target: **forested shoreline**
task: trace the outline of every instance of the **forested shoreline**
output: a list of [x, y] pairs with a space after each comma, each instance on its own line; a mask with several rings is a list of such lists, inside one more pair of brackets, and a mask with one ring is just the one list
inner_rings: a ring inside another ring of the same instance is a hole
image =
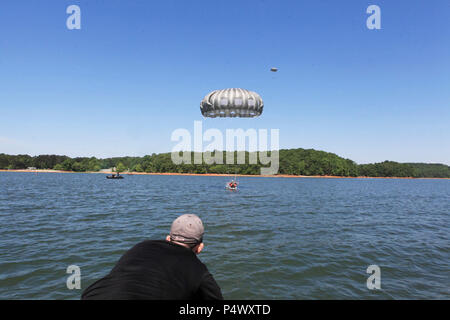
[[[249, 164], [250, 153], [245, 152], [245, 164], [207, 164], [203, 160], [203, 164], [183, 164], [177, 165], [172, 162], [170, 153], [153, 154], [142, 157], [119, 157], [99, 159], [92, 157], [80, 157], [72, 158], [60, 155], [41, 155], [37, 156], [0, 154], [0, 169], [7, 170], [15, 170], [31, 168], [42, 169], [49, 169], [78, 172], [99, 171], [103, 169], [115, 168], [121, 172], [175, 173], [220, 174], [234, 174], [259, 175], [262, 164]], [[288, 175], [321, 176], [343, 176], [354, 177], [358, 176], [381, 177], [450, 178], [450, 166], [442, 164], [412, 163], [401, 163], [390, 161], [368, 164], [358, 164], [349, 159], [345, 159], [332, 153], [310, 149], [300, 149], [284, 149], [279, 151], [279, 174]], [[226, 152], [223, 152], [223, 163], [225, 163]], [[233, 157], [237, 157], [236, 151]]]

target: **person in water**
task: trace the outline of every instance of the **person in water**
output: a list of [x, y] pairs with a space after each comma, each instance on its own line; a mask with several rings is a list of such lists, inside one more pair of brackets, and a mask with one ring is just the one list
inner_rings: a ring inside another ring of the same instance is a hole
[[89, 286], [82, 294], [81, 299], [86, 300], [111, 300], [115, 299], [130, 300], [146, 299], [167, 300], [222, 300], [223, 298], [220, 288], [206, 267], [196, 256], [204, 249], [203, 239], [204, 227], [200, 218], [193, 214], [186, 214], [179, 217], [172, 222], [170, 233], [165, 240], [148, 240], [138, 243], [124, 254], [108, 275]]

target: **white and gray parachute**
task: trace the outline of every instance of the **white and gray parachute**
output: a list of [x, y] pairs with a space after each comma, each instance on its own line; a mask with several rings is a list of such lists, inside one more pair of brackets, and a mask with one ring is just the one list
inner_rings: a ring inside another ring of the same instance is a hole
[[255, 92], [238, 88], [228, 88], [230, 89], [216, 90], [205, 96], [200, 105], [201, 112], [203, 116], [212, 118], [219, 117], [256, 117], [261, 115], [264, 106], [262, 98]]

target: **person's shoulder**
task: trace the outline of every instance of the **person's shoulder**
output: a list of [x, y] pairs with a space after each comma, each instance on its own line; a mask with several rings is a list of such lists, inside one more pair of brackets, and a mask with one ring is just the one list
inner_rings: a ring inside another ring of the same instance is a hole
[[201, 259], [196, 255], [194, 253], [193, 258], [194, 262], [197, 266], [198, 269], [202, 275], [209, 273], [209, 271], [205, 263], [203, 263]]
[[152, 247], [153, 248], [158, 248], [176, 251], [178, 251], [182, 253], [185, 253], [189, 255], [191, 252], [194, 256], [196, 255], [192, 253], [192, 251], [180, 245], [169, 242], [166, 240], [144, 240], [135, 245], [136, 249], [137, 248], [143, 249]]
[[167, 242], [166, 240], [156, 240], [146, 239], [148, 240], [144, 240], [137, 244], [146, 245], [159, 245], [163, 244]]
[[144, 240], [134, 245], [129, 251], [137, 251], [144, 250], [150, 248], [154, 248], [158, 247], [163, 246], [166, 241], [160, 240]]
[[143, 246], [148, 245], [156, 241], [157, 240], [143, 240], [139, 242], [134, 245], [134, 247]]

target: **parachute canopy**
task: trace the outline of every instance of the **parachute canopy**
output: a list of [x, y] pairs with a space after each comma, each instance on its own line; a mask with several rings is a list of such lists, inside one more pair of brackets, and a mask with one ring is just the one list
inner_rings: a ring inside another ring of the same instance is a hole
[[272, 67], [270, 70], [270, 71], [275, 72], [279, 71], [278, 70], [278, 68]]
[[228, 88], [230, 89], [216, 90], [205, 96], [201, 102], [200, 107], [203, 116], [212, 118], [219, 117], [256, 117], [262, 114], [264, 104], [262, 98], [255, 92], [238, 88]]

